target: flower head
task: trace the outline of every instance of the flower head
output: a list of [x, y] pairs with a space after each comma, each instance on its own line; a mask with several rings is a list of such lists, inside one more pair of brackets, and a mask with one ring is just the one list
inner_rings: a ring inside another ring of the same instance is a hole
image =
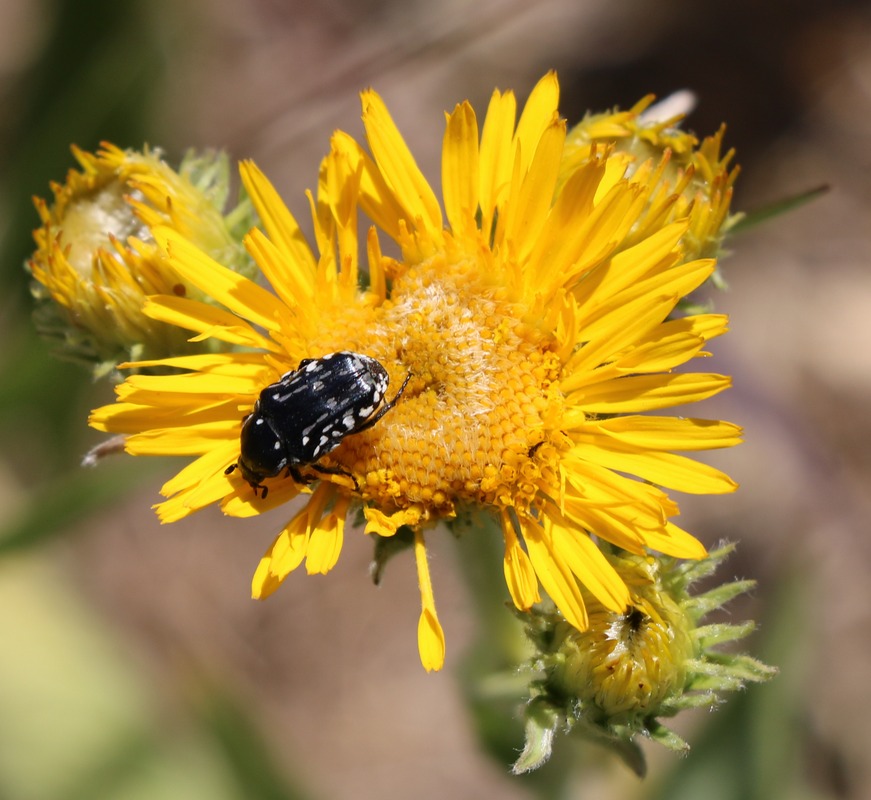
[[688, 708], [716, 706], [725, 692], [740, 689], [747, 682], [765, 682], [777, 671], [746, 655], [721, 651], [718, 646], [740, 640], [756, 629], [754, 622], [700, 624], [705, 616], [754, 586], [754, 581], [730, 581], [695, 596], [689, 592], [693, 583], [710, 575], [735, 547], [725, 545], [701, 561], [686, 562], [610, 552], [605, 555], [629, 587], [632, 599], [625, 613], [612, 612], [586, 593], [591, 626], [583, 632], [567, 624], [560, 613], [538, 608], [529, 618], [527, 632], [536, 652], [531, 660], [530, 701], [526, 709], [526, 747], [514, 767], [516, 773], [538, 768], [550, 755], [555, 732], [572, 731], [610, 746], [642, 774], [645, 762], [635, 739], [644, 735], [674, 750], [688, 750], [688, 745], [660, 721]]
[[699, 142], [697, 137], [679, 127], [683, 115], [670, 115], [665, 101], [662, 115], [658, 104], [652, 105], [654, 98], [649, 94], [629, 110], [590, 114], [567, 133], [560, 180], [565, 179], [587, 159], [592, 143], [612, 144], [617, 154], [614, 161], [615, 168], [623, 155], [628, 172], [649, 159], [665, 160], [645, 215], [645, 226], [662, 225], [677, 219], [687, 219], [690, 225], [682, 241], [686, 258], [718, 257], [723, 237], [741, 216], [729, 214], [733, 186], [740, 169], [729, 167], [734, 157], [734, 149], [722, 153], [725, 126]]
[[82, 171], [70, 170], [65, 184], [52, 184], [53, 202], [33, 198], [43, 225], [33, 232], [37, 247], [28, 265], [36, 281], [33, 292], [39, 301], [36, 324], [43, 335], [58, 342], [61, 355], [89, 363], [98, 375], [112, 370], [122, 359], [151, 358], [198, 351], [210, 346], [188, 342], [186, 332], [174, 325], [158, 323], [142, 314], [144, 299], [151, 294], [173, 294], [179, 297], [205, 298], [173, 271], [150, 232], [155, 225], [169, 225], [224, 262], [250, 272], [250, 260], [239, 246], [234, 226], [252, 224], [245, 203], [224, 217], [228, 181], [227, 158], [221, 154], [188, 155], [177, 173], [154, 151], [125, 151], [107, 143], [95, 154], [72, 148]]
[[[275, 294], [220, 265], [183, 236], [162, 227], [155, 232], [176, 272], [227, 310], [165, 296], [148, 299], [145, 314], [246, 349], [242, 352], [164, 359], [159, 365], [186, 369], [180, 376], [132, 376], [118, 389], [119, 403], [94, 411], [93, 426], [126, 434], [129, 453], [196, 456], [195, 460], [164, 486], [161, 520], [175, 520], [216, 501], [228, 515], [252, 516], [310, 490], [309, 500], [280, 533], [254, 575], [253, 596], [266, 597], [304, 560], [308, 573], [327, 572], [339, 557], [348, 510], [361, 504], [367, 532], [384, 538], [407, 533], [413, 541], [422, 599], [418, 639], [422, 662], [428, 670], [442, 667], [445, 640], [436, 613], [425, 548], [425, 532], [469, 506], [488, 510], [500, 521], [505, 544], [504, 572], [511, 599], [524, 612], [540, 601], [542, 586], [571, 625], [582, 631], [590, 624], [581, 585], [606, 609], [623, 614], [631, 591], [596, 543], [604, 540], [640, 557], [650, 548], [680, 558], [701, 558], [707, 552], [698, 541], [669, 520], [679, 511], [664, 489], [695, 493], [731, 492], [736, 485], [721, 472], [674, 451], [695, 451], [737, 444], [740, 430], [730, 423], [657, 414], [663, 409], [705, 399], [730, 385], [723, 375], [674, 371], [704, 353], [705, 343], [727, 330], [723, 315], [672, 316], [678, 303], [711, 275], [715, 265], [687, 244], [692, 218], [671, 213], [683, 196], [663, 189], [669, 157], [636, 161], [609, 145], [592, 144], [575, 166], [566, 166], [566, 126], [557, 113], [558, 81], [551, 73], [538, 83], [517, 122], [514, 94], [494, 92], [482, 127], [468, 102], [448, 114], [442, 157], [443, 208], [375, 91], [361, 95], [368, 151], [345, 133], [335, 133], [311, 205], [317, 247], [313, 251], [267, 178], [249, 162], [242, 165], [242, 179], [264, 225], [247, 236], [246, 245]], [[410, 377], [400, 400], [377, 424], [346, 437], [324, 457], [252, 485], [233, 466], [240, 456], [240, 429], [262, 392], [307, 359], [344, 351], [363, 354], [383, 364], [394, 390]], [[357, 235], [358, 208], [374, 222], [364, 237]], [[358, 265], [360, 238], [366, 242], [367, 270]]]

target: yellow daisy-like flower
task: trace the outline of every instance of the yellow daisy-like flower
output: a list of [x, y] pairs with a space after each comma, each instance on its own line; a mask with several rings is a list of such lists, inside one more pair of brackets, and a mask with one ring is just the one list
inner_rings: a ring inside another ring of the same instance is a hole
[[64, 184], [52, 184], [53, 202], [33, 198], [43, 225], [34, 232], [36, 251], [28, 264], [35, 279], [34, 293], [39, 301], [36, 324], [42, 334], [61, 343], [60, 354], [92, 364], [97, 375], [109, 371], [122, 359], [149, 358], [203, 350], [207, 345], [188, 342], [186, 332], [176, 326], [157, 323], [141, 313], [146, 296], [157, 294], [205, 297], [172, 269], [150, 232], [155, 225], [169, 225], [223, 262], [250, 271], [250, 259], [238, 245], [234, 215], [250, 226], [251, 220], [243, 204], [225, 218], [223, 211], [228, 183], [226, 158], [217, 154], [188, 156], [176, 172], [153, 151], [123, 150], [106, 142], [95, 155], [73, 147], [72, 151], [82, 170], [70, 170]]
[[[726, 331], [726, 317], [709, 313], [670, 319], [677, 303], [712, 275], [714, 261], [687, 259], [684, 243], [691, 221], [649, 211], [661, 188], [663, 162], [628, 163], [609, 146], [593, 146], [577, 168], [564, 175], [566, 128], [557, 111], [558, 81], [551, 73], [538, 82], [517, 122], [514, 94], [494, 92], [481, 131], [472, 107], [464, 102], [448, 115], [442, 158], [443, 210], [376, 92], [363, 92], [363, 120], [371, 155], [346, 133], [335, 134], [311, 203], [318, 251], [313, 253], [276, 191], [251, 163], [242, 164], [242, 178], [266, 230], [252, 230], [245, 243], [276, 294], [220, 266], [176, 232], [156, 231], [178, 273], [226, 307], [226, 311], [168, 296], [149, 299], [145, 314], [249, 349], [244, 352], [169, 359], [159, 363], [189, 370], [174, 376], [132, 376], [118, 389], [119, 402], [93, 412], [93, 426], [126, 435], [129, 453], [197, 456], [195, 460], [164, 486], [158, 513], [168, 523], [216, 501], [228, 515], [252, 516], [289, 500], [305, 488], [286, 475], [263, 479], [268, 495], [228, 468], [239, 459], [241, 424], [262, 391], [304, 360], [343, 350], [364, 354], [383, 364], [395, 389], [411, 376], [397, 404], [376, 425], [347, 437], [315, 466], [298, 465], [303, 477], [319, 480], [305, 505], [280, 533], [253, 576], [254, 597], [267, 597], [303, 560], [309, 573], [327, 572], [339, 557], [348, 509], [361, 503], [368, 533], [388, 537], [411, 529], [423, 606], [417, 633], [421, 660], [428, 671], [442, 667], [445, 649], [426, 558], [424, 532], [468, 507], [487, 509], [500, 521], [505, 543], [504, 570], [509, 593], [520, 610], [539, 602], [541, 585], [570, 623], [581, 630], [589, 625], [579, 583], [608, 609], [623, 612], [630, 592], [596, 544], [596, 536], [635, 554], [653, 549], [685, 559], [705, 556], [704, 546], [669, 520], [679, 511], [662, 487], [693, 493], [730, 493], [736, 485], [719, 471], [677, 453], [737, 444], [740, 430], [729, 423], [648, 413], [710, 397], [730, 384], [722, 375], [673, 371], [704, 352], [705, 342]], [[369, 281], [361, 288], [358, 260], [358, 207], [375, 222], [365, 237]], [[394, 255], [386, 254], [379, 231], [393, 239]]]
[[612, 161], [611, 168], [631, 170], [648, 159], [665, 158], [657, 187], [651, 193], [645, 224], [663, 225], [678, 219], [688, 218], [689, 228], [682, 241], [685, 257], [716, 257], [723, 237], [739, 216], [729, 216], [733, 187], [740, 171], [737, 167], [729, 168], [734, 156], [734, 149], [723, 152], [724, 126], [700, 143], [697, 137], [679, 127], [683, 115], [661, 117], [651, 105], [655, 97], [648, 95], [628, 110], [589, 115], [568, 132], [564, 147], [560, 179], [562, 183], [588, 159], [591, 144], [602, 143], [613, 144], [618, 155]]

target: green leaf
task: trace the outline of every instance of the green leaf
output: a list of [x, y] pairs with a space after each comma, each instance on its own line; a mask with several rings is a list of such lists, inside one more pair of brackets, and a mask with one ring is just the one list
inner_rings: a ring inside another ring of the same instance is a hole
[[830, 187], [826, 185], [821, 185], [803, 191], [744, 214], [729, 230], [729, 236], [744, 232], [769, 220], [787, 213], [799, 207], [817, 199], [829, 191]]

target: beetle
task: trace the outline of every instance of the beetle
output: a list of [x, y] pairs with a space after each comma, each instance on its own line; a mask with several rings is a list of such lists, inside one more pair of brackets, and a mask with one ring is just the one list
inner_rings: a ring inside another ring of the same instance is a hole
[[340, 351], [317, 358], [302, 360], [297, 369], [286, 373], [276, 382], [262, 390], [251, 413], [243, 419], [240, 440], [240, 457], [224, 471], [227, 475], [237, 469], [260, 497], [265, 498], [269, 489], [261, 482], [286, 470], [298, 483], [307, 482], [298, 470], [305, 465], [325, 474], [350, 474], [338, 468], [319, 467], [315, 462], [333, 450], [349, 435], [361, 432], [373, 426], [397, 403], [412, 376], [410, 372], [392, 400], [382, 404], [390, 381], [387, 371], [375, 358], [349, 351]]
[[640, 609], [633, 606], [629, 606], [621, 619], [626, 626], [630, 637], [639, 632], [645, 624], [649, 621], [649, 617]]

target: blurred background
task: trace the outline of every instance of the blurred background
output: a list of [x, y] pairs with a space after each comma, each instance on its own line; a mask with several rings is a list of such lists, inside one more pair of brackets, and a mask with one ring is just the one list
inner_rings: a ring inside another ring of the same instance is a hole
[[[115, 798], [532, 798], [863, 798], [871, 796], [871, 690], [870, 414], [871, 352], [871, 6], [863, 2], [631, 0], [326, 0], [0, 0], [0, 444], [0, 798], [67, 800]], [[681, 717], [676, 726], [694, 747], [684, 759], [651, 745], [649, 777], [642, 783], [606, 751], [556, 744], [577, 766], [559, 787], [547, 771], [517, 779], [507, 773], [516, 751], [487, 752], [475, 731], [485, 727], [466, 702], [468, 653], [478, 634], [452, 540], [430, 536], [436, 592], [449, 646], [446, 671], [427, 676], [418, 663], [415, 636], [418, 601], [411, 559], [396, 559], [378, 590], [368, 580], [369, 543], [350, 535], [338, 566], [327, 580], [296, 575], [266, 604], [249, 600], [250, 576], [284, 517], [226, 521], [214, 508], [165, 528], [148, 512], [177, 463], [122, 459], [85, 472], [77, 463], [100, 436], [86, 427], [87, 411], [111, 398], [110, 386], [92, 383], [85, 371], [53, 359], [32, 331], [26, 260], [38, 220], [30, 199], [74, 166], [68, 147], [161, 145], [172, 163], [189, 147], [216, 147], [257, 160], [301, 219], [331, 132], [338, 127], [360, 135], [358, 90], [372, 84], [384, 97], [426, 174], [437, 180], [444, 112], [466, 97], [482, 111], [493, 88], [513, 88], [521, 99], [550, 67], [559, 70], [562, 114], [572, 123], [588, 110], [630, 106], [643, 95], [692, 88], [700, 101], [687, 126], [703, 136], [725, 121], [742, 170], [733, 209], [752, 210], [825, 183], [831, 190], [822, 198], [732, 239], [723, 269], [730, 287], [714, 301], [733, 321], [730, 335], [714, 343], [712, 369], [734, 375], [734, 388], [698, 411], [745, 425], [747, 444], [709, 459], [743, 484], [737, 496], [682, 499], [682, 525], [711, 546], [724, 537], [741, 543], [720, 577], [756, 578], [759, 590], [731, 606], [733, 621], [754, 617], [762, 626], [745, 648], [782, 669], [777, 680], [734, 697], [720, 710]]]

